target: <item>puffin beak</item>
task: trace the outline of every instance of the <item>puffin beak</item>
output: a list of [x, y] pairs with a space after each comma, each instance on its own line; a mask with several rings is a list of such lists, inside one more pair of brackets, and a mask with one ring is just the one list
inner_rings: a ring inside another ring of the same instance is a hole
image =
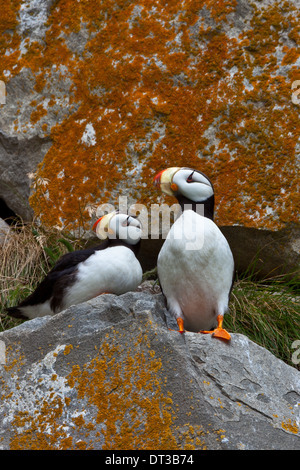
[[176, 193], [178, 189], [177, 185], [173, 182], [173, 178], [176, 172], [182, 168], [179, 167], [171, 167], [160, 172], [155, 176], [153, 181], [155, 186], [159, 186], [162, 191], [166, 194], [173, 196], [175, 192]]
[[155, 177], [154, 176], [153, 182], [155, 186], [160, 186], [161, 182], [161, 177], [165, 170], [160, 171]]
[[100, 217], [93, 225], [92, 230], [95, 231], [96, 231], [96, 228], [98, 224], [104, 216]]
[[108, 236], [113, 234], [113, 232], [109, 226], [110, 221], [113, 216], [116, 215], [116, 212], [112, 212], [101, 217], [94, 223], [92, 228], [96, 233], [99, 239], [106, 239]]

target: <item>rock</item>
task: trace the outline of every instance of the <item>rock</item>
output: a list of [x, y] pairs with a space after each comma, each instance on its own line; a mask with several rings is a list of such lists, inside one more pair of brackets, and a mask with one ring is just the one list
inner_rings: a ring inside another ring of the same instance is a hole
[[6, 242], [5, 241], [9, 235], [10, 230], [9, 226], [4, 220], [0, 218], [0, 245], [1, 245]]
[[145, 291], [133, 292], [120, 296], [104, 295], [53, 316], [35, 319], [0, 334], [0, 345], [5, 345], [6, 363], [0, 366], [1, 379], [0, 442], [2, 449], [133, 449], [137, 450], [184, 449], [300, 449], [300, 372], [277, 359], [270, 353], [241, 334], [233, 334], [229, 345], [204, 334], [188, 333], [182, 335], [173, 330], [174, 322], [165, 309], [162, 295]]
[[[90, 224], [90, 209], [104, 202], [115, 203], [121, 192], [133, 202], [156, 203], [159, 197], [152, 185], [153, 174], [166, 166], [187, 165], [198, 168], [209, 175], [215, 186], [220, 225], [239, 225], [272, 230], [283, 229], [288, 222], [297, 223], [299, 137], [296, 126], [299, 110], [297, 31], [298, 3], [293, 0], [282, 5], [280, 1], [240, 0], [215, 5], [210, 1], [167, 4], [161, 0], [154, 5], [138, 1], [105, 4], [97, 0], [82, 7], [81, 2], [58, 2], [54, 0], [22, 0], [7, 10], [5, 23], [1, 26], [3, 34], [0, 78], [6, 85], [6, 103], [1, 106], [0, 177], [1, 195], [14, 212], [26, 220], [36, 214], [45, 224], [72, 227]], [[36, 173], [31, 181], [28, 174]]]
[[[297, 32], [297, 0], [281, 5], [279, 1], [241, 0], [215, 5], [210, 2], [168, 4], [159, 0], [154, 8], [146, 2], [124, 2], [119, 8], [114, 2], [105, 6], [98, 0], [82, 8], [81, 2], [58, 2], [54, 0], [23, 0], [8, 10], [3, 31], [0, 79], [6, 90], [5, 104], [0, 104], [0, 195], [12, 211], [26, 221], [35, 217], [44, 224], [72, 230], [90, 227], [91, 213], [104, 202], [117, 206], [119, 195], [127, 196], [130, 203], [141, 202], [150, 214], [150, 205], [165, 202], [152, 185], [153, 174], [167, 166], [188, 165], [207, 173], [215, 185], [218, 224], [225, 228], [240, 266], [246, 271], [258, 254], [261, 275], [281, 272], [283, 250], [286, 264], [282, 272], [293, 272], [299, 259], [299, 235], [290, 237], [289, 224], [298, 224], [299, 135], [296, 131], [300, 103], [296, 74], [298, 69]], [[278, 242], [284, 231], [289, 232], [287, 245]], [[158, 242], [147, 243], [147, 250], [157, 252]], [[247, 254], [245, 243], [252, 247]], [[259, 253], [254, 252], [258, 242]]]
[[277, 276], [285, 275], [296, 282], [300, 282], [300, 228], [296, 226], [292, 226], [276, 231], [234, 226], [235, 227], [219, 227], [228, 241], [234, 256], [236, 269], [238, 273], [243, 274], [247, 273], [261, 279], [273, 278]]
[[1, 172], [0, 189], [0, 196], [6, 203], [9, 208], [18, 216], [22, 218], [25, 222], [33, 219], [34, 213], [29, 204], [30, 188], [30, 176], [36, 169], [46, 151], [49, 147], [49, 139], [43, 138], [36, 136], [29, 138], [19, 138], [15, 136], [11, 136], [0, 131], [0, 164]]

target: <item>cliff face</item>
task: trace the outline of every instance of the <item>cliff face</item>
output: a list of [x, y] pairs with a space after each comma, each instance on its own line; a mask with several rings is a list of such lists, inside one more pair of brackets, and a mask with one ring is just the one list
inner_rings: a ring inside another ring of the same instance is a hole
[[[299, 202], [297, 160], [299, 153], [299, 108], [297, 90], [294, 85], [299, 77], [299, 54], [298, 9], [295, 1], [221, 1], [201, 0], [165, 1], [149, 0], [132, 1], [8, 0], [1, 0], [0, 41], [1, 52], [0, 79], [6, 83], [6, 104], [1, 105], [0, 127], [1, 196], [10, 203], [12, 209], [26, 218], [32, 217], [33, 211], [44, 223], [71, 228], [86, 226], [93, 208], [106, 201], [117, 205], [119, 194], [130, 196], [130, 201], [148, 204], [158, 201], [158, 195], [152, 187], [152, 175], [167, 166], [189, 166], [198, 168], [210, 177], [215, 186], [218, 223], [222, 225], [238, 224], [250, 227], [273, 229], [283, 228], [289, 222], [297, 222]], [[30, 209], [28, 202], [30, 184], [31, 188]]]
[[121, 296], [105, 295], [71, 308], [54, 316], [35, 319], [0, 334], [0, 399], [0, 448], [13, 450], [78, 449], [168, 450], [267, 449], [300, 449], [299, 412], [300, 372], [284, 363], [243, 335], [233, 334], [230, 344], [195, 332], [179, 335], [176, 323], [165, 309], [162, 295], [145, 292], [132, 292]]

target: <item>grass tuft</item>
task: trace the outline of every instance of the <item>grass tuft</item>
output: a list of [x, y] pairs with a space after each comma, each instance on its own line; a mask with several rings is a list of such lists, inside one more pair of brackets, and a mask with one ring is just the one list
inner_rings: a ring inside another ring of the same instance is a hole
[[254, 281], [250, 278], [238, 279], [235, 283], [232, 291], [228, 314], [224, 318], [224, 325], [229, 331], [243, 334], [253, 341], [267, 349], [288, 364], [299, 369], [299, 365], [293, 363], [292, 358], [293, 352], [292, 345], [295, 340], [300, 340], [300, 298], [296, 282], [283, 276], [279, 276], [274, 278], [263, 281]]
[[7, 316], [5, 312], [6, 308], [16, 305], [34, 291], [37, 286], [63, 254], [74, 249], [77, 242], [68, 238], [62, 238], [62, 233], [59, 231], [46, 229], [36, 226], [34, 223], [12, 226], [6, 236], [4, 243], [0, 244], [0, 332], [22, 323], [22, 320], [12, 318]]

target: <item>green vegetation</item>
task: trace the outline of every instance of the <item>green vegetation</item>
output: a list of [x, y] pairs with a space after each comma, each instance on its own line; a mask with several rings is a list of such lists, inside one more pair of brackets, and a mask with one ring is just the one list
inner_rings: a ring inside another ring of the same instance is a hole
[[[276, 356], [293, 367], [300, 367], [292, 362], [292, 343], [296, 340], [300, 340], [300, 305], [299, 282], [283, 276], [265, 281], [255, 280], [252, 273], [236, 280], [232, 292], [230, 306], [230, 313], [225, 316], [224, 326], [231, 332], [244, 334], [253, 341], [269, 350]], [[32, 224], [12, 228], [12, 234], [0, 249], [0, 332], [13, 327], [23, 322], [8, 317], [5, 313], [5, 308], [15, 305], [31, 293], [59, 258], [65, 253], [74, 249], [83, 248], [85, 243], [81, 240], [73, 239], [59, 231], [45, 229]], [[156, 277], [156, 269], [144, 274], [144, 280]]]
[[248, 277], [236, 281], [232, 291], [229, 314], [225, 315], [224, 326], [231, 332], [241, 333], [247, 336], [251, 340], [264, 347], [274, 354], [274, 355], [290, 365], [296, 367], [297, 365], [292, 363], [292, 355], [294, 351], [291, 344], [296, 340], [300, 340], [300, 307], [299, 284], [297, 292], [297, 283], [290, 280], [284, 277], [277, 277], [267, 281], [256, 281]]

